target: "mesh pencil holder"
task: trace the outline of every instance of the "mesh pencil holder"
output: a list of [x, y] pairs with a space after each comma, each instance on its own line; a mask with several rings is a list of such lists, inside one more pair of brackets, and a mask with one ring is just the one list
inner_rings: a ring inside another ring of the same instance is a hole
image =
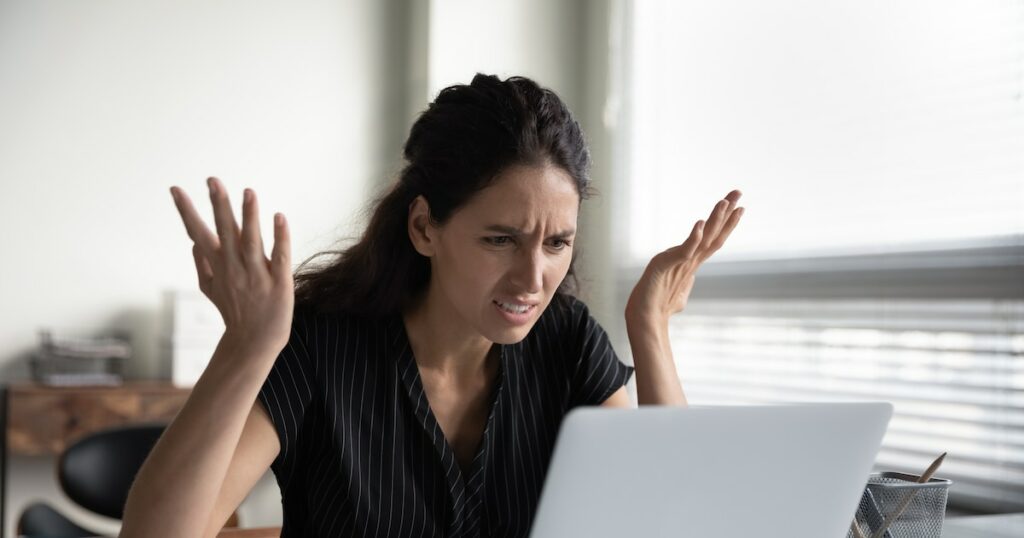
[[[856, 513], [855, 521], [864, 537], [872, 538], [887, 521], [896, 517], [879, 538], [939, 538], [941, 534], [950, 480], [934, 478], [925, 483], [917, 483], [918, 476], [895, 472], [883, 472], [870, 475]], [[848, 537], [854, 536], [852, 528], [848, 533]]]

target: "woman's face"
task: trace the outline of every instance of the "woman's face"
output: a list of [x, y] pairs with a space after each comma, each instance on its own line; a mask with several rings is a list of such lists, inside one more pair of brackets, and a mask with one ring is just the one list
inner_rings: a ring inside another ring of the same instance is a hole
[[447, 222], [439, 228], [428, 226], [432, 249], [431, 261], [432, 271], [429, 297], [451, 310], [452, 322], [471, 328], [491, 342], [507, 344], [522, 341], [548, 304], [569, 270], [575, 237], [579, 203], [579, 196], [572, 177], [558, 166], [516, 166], [506, 169], [490, 186], [474, 195], [468, 203], [453, 213]]

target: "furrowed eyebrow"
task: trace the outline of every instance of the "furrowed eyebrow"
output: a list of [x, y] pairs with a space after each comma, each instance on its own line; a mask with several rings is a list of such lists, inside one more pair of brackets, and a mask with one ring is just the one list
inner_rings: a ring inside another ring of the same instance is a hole
[[[498, 224], [494, 224], [486, 227], [486, 230], [500, 233], [512, 236], [517, 236], [522, 235], [522, 230], [517, 228]], [[573, 236], [575, 233], [575, 229], [571, 229], [551, 235], [548, 239], [562, 239]]]

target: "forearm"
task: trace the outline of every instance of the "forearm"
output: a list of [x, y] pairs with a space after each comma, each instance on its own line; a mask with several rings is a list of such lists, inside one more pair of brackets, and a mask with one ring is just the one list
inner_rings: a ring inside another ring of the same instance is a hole
[[687, 402], [674, 362], [668, 334], [668, 320], [632, 315], [627, 311], [626, 320], [627, 332], [633, 356], [637, 389], [638, 405], [661, 405], [686, 406]]
[[120, 537], [195, 537], [203, 534], [218, 496], [250, 410], [275, 358], [268, 355], [272, 350], [255, 353], [245, 351], [222, 338], [208, 366], [194, 387], [190, 396], [151, 452], [137, 475], [126, 503]]

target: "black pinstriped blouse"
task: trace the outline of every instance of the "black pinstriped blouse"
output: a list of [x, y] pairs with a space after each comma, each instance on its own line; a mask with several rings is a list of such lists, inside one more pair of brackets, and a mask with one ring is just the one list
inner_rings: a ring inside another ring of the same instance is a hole
[[271, 466], [281, 488], [284, 519], [281, 537], [404, 536], [526, 536], [530, 528], [558, 429], [565, 414], [575, 406], [599, 404], [628, 381], [634, 369], [620, 362], [604, 332], [581, 301], [569, 298], [565, 307], [553, 301], [521, 343], [500, 346], [500, 365], [484, 435], [467, 476], [463, 473], [428, 404], [400, 315], [379, 323], [339, 315], [295, 313], [290, 340], [277, 359], [258, 396], [271, 417], [280, 439], [281, 451]]

